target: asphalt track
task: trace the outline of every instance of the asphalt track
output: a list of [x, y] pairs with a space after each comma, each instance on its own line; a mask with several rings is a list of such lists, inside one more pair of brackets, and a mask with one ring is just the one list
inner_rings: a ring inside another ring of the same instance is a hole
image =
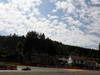
[[0, 70], [0, 75], [100, 75], [100, 71], [90, 71], [86, 70], [72, 69], [62, 69], [48, 68], [34, 68], [30, 71], [25, 71], [19, 70], [21, 71], [12, 70], [14, 71], [8, 70], [9, 71], [5, 70], [7, 71], [3, 70]]

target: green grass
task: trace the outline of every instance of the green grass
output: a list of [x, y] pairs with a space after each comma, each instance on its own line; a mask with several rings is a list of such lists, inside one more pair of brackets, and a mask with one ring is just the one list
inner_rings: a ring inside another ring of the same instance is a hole
[[0, 72], [0, 75], [66, 75], [66, 73], [62, 72]]
[[32, 72], [26, 71], [24, 72], [0, 72], [0, 75], [100, 75], [100, 71], [96, 72], [92, 71], [88, 72], [90, 71], [86, 72]]

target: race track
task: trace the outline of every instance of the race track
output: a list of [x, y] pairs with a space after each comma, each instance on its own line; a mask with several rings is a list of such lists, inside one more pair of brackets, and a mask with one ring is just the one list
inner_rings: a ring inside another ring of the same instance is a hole
[[89, 71], [85, 70], [73, 69], [64, 69], [50, 68], [43, 68], [37, 67], [33, 67], [31, 71], [25, 71], [19, 70], [21, 71], [16, 70], [10, 71], [12, 70], [6, 71], [8, 70], [4, 71], [6, 70], [0, 70], [0, 75], [100, 75], [100, 71]]

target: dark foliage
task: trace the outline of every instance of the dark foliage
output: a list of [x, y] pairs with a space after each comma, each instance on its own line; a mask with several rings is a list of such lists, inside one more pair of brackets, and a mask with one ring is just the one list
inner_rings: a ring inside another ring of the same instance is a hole
[[[88, 49], [74, 46], [66, 45], [63, 44], [59, 42], [51, 40], [52, 39], [46, 38], [44, 34], [40, 34], [36, 32], [32, 31], [30, 32], [28, 32], [26, 36], [17, 36], [16, 34], [7, 36], [0, 36], [0, 60], [5, 61], [10, 61], [14, 62], [27, 63], [29, 62], [32, 63], [34, 59], [33, 60], [34, 56], [42, 56], [44, 58], [43, 56], [45, 55], [47, 57], [51, 59], [52, 55], [54, 57], [63, 57], [61, 56], [66, 57], [70, 55], [82, 56], [86, 57], [97, 58], [97, 61], [99, 57], [100, 59], [100, 50]], [[37, 59], [38, 61], [40, 60], [38, 59]]]

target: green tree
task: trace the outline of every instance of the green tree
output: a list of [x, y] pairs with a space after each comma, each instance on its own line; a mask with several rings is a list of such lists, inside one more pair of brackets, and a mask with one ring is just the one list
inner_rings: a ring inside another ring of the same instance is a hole
[[20, 40], [17, 44], [16, 50], [18, 57], [19, 62], [22, 63], [23, 63], [24, 59], [24, 52], [23, 54], [24, 50], [24, 47], [23, 49], [24, 45]]

